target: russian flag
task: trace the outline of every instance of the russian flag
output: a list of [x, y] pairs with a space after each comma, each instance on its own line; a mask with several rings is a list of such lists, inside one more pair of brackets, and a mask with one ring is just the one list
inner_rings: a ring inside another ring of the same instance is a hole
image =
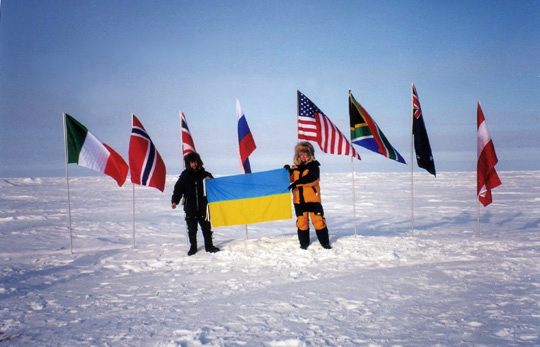
[[247, 175], [243, 174], [216, 178], [205, 181], [209, 212], [211, 216], [211, 223], [213, 227], [249, 224], [268, 221], [288, 219], [292, 218], [291, 199], [288, 189], [289, 183], [289, 172], [284, 168], [254, 173]]
[[249, 127], [245, 116], [242, 111], [239, 100], [237, 98], [236, 103], [236, 113], [238, 117], [238, 131], [239, 151], [240, 159], [244, 173], [251, 173], [251, 169], [249, 159], [250, 154], [256, 149], [256, 145]]

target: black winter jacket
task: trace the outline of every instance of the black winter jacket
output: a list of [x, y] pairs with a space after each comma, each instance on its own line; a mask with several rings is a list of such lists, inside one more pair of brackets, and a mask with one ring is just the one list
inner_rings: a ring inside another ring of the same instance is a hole
[[184, 210], [188, 216], [206, 216], [207, 199], [204, 193], [203, 180], [207, 177], [213, 178], [213, 176], [202, 168], [196, 172], [190, 169], [185, 169], [181, 174], [175, 185], [173, 194], [171, 200], [172, 203], [179, 204], [180, 200], [184, 197]]

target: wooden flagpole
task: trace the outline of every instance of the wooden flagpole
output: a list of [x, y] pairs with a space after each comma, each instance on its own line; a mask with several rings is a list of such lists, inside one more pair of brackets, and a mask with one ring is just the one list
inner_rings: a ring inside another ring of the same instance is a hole
[[72, 225], [71, 213], [70, 192], [69, 180], [68, 167], [68, 151], [67, 136], [66, 119], [66, 115], [67, 114], [63, 113], [63, 123], [64, 133], [65, 155], [65, 164], [66, 182], [67, 186], [68, 208], [68, 227], [70, 238], [70, 251], [72, 255], [73, 253], [73, 248]]

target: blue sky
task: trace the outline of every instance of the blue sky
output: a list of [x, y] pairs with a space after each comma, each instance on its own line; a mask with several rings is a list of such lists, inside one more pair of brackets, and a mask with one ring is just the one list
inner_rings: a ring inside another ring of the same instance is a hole
[[[296, 136], [296, 89], [301, 90], [348, 135], [348, 89], [369, 112], [398, 151], [410, 162], [410, 85], [416, 83], [438, 171], [476, 169], [476, 102], [480, 99], [499, 158], [499, 170], [540, 169], [540, 1], [249, 1], [1, 0], [0, 37], [0, 177], [62, 176], [65, 172], [62, 113], [67, 112], [86, 125], [91, 132], [127, 158], [131, 113], [135, 113], [142, 121], [164, 159], [169, 174], [178, 174], [181, 168], [179, 111], [184, 111], [196, 145], [209, 171], [218, 174], [240, 174], [236, 133], [235, 99], [239, 98], [258, 147], [251, 158], [253, 171], [272, 169], [291, 162]], [[356, 164], [357, 171], [405, 171], [411, 168], [358, 148], [363, 160]], [[350, 159], [316, 152], [323, 171], [350, 171]], [[90, 170], [70, 165], [70, 175], [92, 175]]]

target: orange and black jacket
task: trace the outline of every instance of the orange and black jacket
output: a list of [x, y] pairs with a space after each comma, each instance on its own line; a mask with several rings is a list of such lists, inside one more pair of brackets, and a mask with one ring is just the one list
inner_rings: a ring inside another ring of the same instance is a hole
[[293, 195], [293, 204], [314, 203], [321, 203], [319, 183], [320, 177], [319, 162], [315, 160], [307, 164], [294, 165], [289, 172]]

